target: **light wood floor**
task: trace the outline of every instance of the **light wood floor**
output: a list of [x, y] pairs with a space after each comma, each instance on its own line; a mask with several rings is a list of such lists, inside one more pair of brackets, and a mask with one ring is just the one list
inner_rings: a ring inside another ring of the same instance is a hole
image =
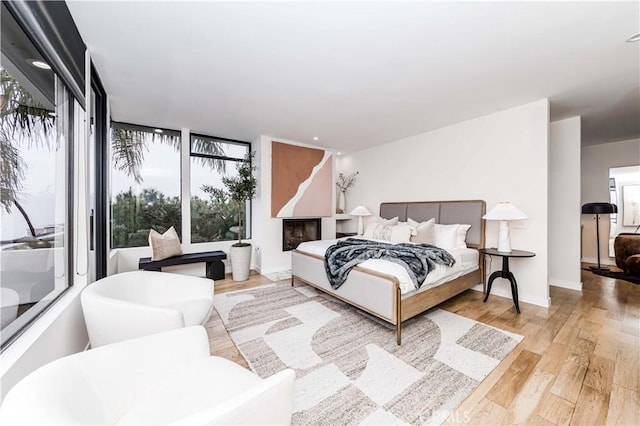
[[[520, 302], [521, 315], [515, 315], [511, 300], [492, 295], [487, 303], [482, 303], [481, 292], [468, 291], [444, 303], [440, 307], [454, 313], [526, 336], [522, 343], [490, 374], [458, 409], [448, 417], [446, 424], [551, 424], [560, 425], [613, 424], [640, 425], [640, 285], [598, 276], [582, 270], [583, 291], [579, 292], [551, 287], [552, 306], [548, 309]], [[207, 327], [210, 335], [212, 353], [229, 358], [246, 367], [247, 363], [229, 338], [218, 316], [214, 314]], [[229, 279], [215, 282], [215, 293], [221, 293], [271, 283], [268, 279], [254, 274], [247, 282], [236, 283]]]

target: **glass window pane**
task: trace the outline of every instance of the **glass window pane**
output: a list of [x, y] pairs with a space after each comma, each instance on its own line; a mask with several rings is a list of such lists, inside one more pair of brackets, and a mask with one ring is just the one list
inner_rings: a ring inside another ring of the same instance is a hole
[[111, 134], [112, 165], [111, 180], [111, 226], [112, 248], [147, 246], [150, 228], [162, 233], [172, 226], [181, 236], [181, 191], [180, 168], [180, 139], [178, 131], [158, 133], [153, 129], [113, 123]]
[[[239, 207], [224, 194], [225, 188], [222, 182], [222, 176], [237, 176], [236, 161], [228, 160], [207, 160], [197, 157], [191, 157], [191, 239], [193, 243], [236, 240], [240, 229], [238, 219]], [[249, 238], [249, 203], [246, 204], [244, 219], [242, 223], [242, 238]]]
[[215, 138], [198, 135], [191, 135], [191, 153], [219, 157], [224, 157], [238, 159], [243, 159], [249, 151], [249, 145], [245, 143], [237, 143]]
[[2, 164], [0, 172], [0, 262], [1, 342], [3, 346], [70, 285], [71, 281], [68, 272], [69, 246], [67, 233], [71, 225], [68, 220], [70, 209], [68, 201], [70, 136], [66, 131], [69, 127], [69, 96], [66, 88], [42, 59], [38, 52], [13, 20], [3, 17], [1, 43], [3, 60], [0, 69], [0, 152]]

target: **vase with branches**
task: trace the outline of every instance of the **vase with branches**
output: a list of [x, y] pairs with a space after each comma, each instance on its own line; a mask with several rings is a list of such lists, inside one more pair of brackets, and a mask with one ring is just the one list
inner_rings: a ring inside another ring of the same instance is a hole
[[345, 212], [346, 204], [345, 196], [347, 191], [356, 184], [356, 178], [359, 173], [360, 172], [357, 172], [347, 175], [343, 173], [339, 173], [338, 178], [336, 184], [339, 192], [338, 197], [338, 206], [335, 212], [341, 214]]

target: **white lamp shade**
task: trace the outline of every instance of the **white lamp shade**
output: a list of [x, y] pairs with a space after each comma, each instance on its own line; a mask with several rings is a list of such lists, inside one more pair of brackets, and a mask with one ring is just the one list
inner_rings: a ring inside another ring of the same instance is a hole
[[369, 216], [372, 214], [371, 213], [365, 206], [359, 205], [350, 212], [350, 214], [354, 216], [358, 216], [358, 224], [357, 235], [363, 235], [364, 231], [364, 225], [363, 216]]
[[527, 215], [520, 210], [512, 204], [508, 202], [499, 202], [493, 209], [483, 216], [483, 219], [490, 220], [523, 220], [528, 219]]
[[360, 205], [350, 212], [350, 215], [357, 216], [370, 216], [371, 212], [364, 206]]

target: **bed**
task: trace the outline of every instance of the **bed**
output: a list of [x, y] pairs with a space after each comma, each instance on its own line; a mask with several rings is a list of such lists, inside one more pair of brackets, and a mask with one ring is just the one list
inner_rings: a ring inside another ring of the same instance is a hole
[[292, 252], [292, 286], [297, 281], [307, 284], [332, 295], [395, 326], [397, 344], [401, 345], [401, 326], [403, 322], [484, 281], [482, 257], [477, 255], [477, 249], [484, 246], [485, 224], [482, 218], [486, 210], [486, 203], [481, 200], [464, 200], [460, 201], [437, 201], [381, 203], [379, 217], [386, 218], [398, 217], [403, 223], [409, 218], [422, 223], [434, 217], [439, 224], [471, 224], [466, 236], [466, 245], [475, 252], [475, 264], [472, 269], [467, 265], [450, 279], [443, 282], [436, 281], [412, 291], [402, 291], [400, 279], [395, 275], [364, 267], [360, 265], [353, 268], [344, 284], [335, 291], [331, 286], [327, 278], [324, 266], [324, 257], [321, 253], [299, 248]]

